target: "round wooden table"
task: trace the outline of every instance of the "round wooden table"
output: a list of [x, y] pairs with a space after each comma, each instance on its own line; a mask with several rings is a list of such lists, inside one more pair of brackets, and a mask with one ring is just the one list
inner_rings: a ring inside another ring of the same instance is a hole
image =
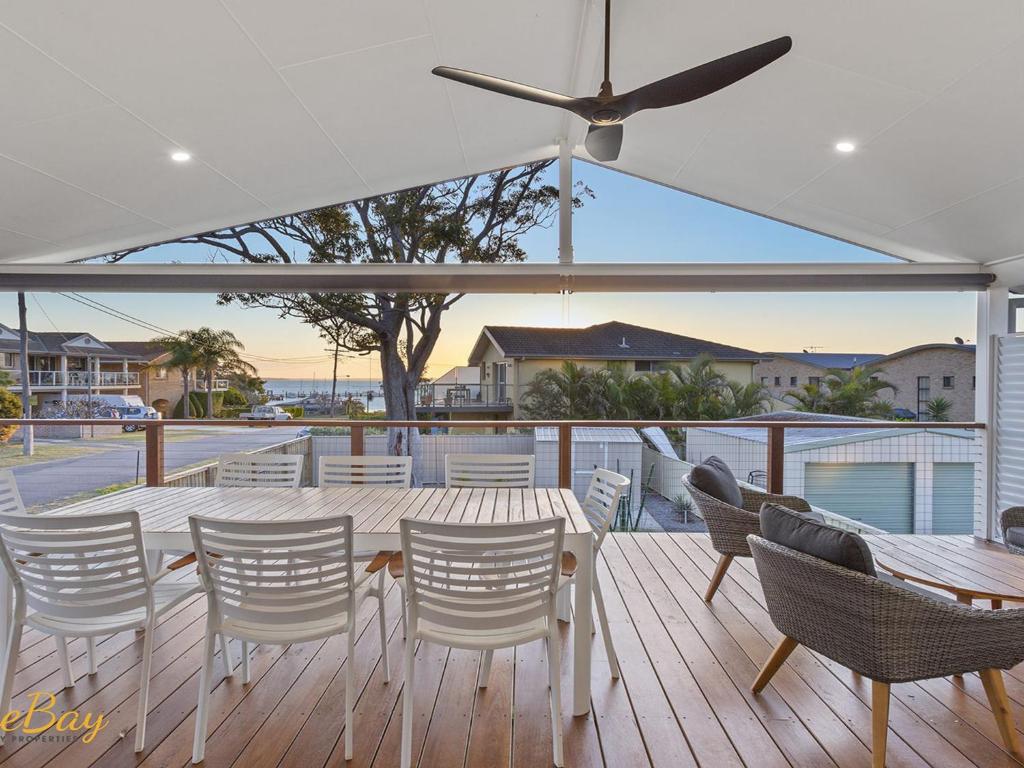
[[898, 579], [941, 590], [953, 594], [958, 602], [967, 605], [973, 605], [975, 600], [989, 601], [991, 609], [1002, 609], [1004, 601], [1011, 602], [1024, 603], [1024, 594], [998, 593], [939, 581], [904, 572], [876, 560], [875, 565]]

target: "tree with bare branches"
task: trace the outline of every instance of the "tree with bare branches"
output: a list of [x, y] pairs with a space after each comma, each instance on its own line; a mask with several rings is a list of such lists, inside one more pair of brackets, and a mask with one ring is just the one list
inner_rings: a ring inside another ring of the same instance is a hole
[[[212, 246], [219, 253], [248, 263], [366, 263], [385, 264], [502, 263], [523, 261], [527, 257], [518, 240], [533, 228], [550, 226], [557, 210], [558, 188], [545, 182], [545, 171], [554, 161], [543, 161], [470, 177], [184, 238], [178, 242]], [[363, 355], [379, 353], [387, 418], [397, 420], [415, 419], [415, 392], [441, 331], [442, 316], [463, 294], [418, 294], [396, 293], [352, 294], [325, 293], [315, 294], [242, 293], [220, 295], [218, 303], [275, 309], [283, 317], [294, 317], [337, 336], [341, 349]], [[580, 185], [574, 190], [573, 207], [579, 207], [591, 191]], [[112, 260], [121, 260], [134, 251], [113, 254]], [[399, 439], [393, 434], [389, 446], [394, 453]]]

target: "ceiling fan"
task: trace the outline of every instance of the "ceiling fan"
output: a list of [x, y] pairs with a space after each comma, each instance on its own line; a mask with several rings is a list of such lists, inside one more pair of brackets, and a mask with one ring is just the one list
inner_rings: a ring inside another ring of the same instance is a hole
[[590, 123], [585, 143], [588, 152], [597, 160], [612, 161], [618, 158], [623, 138], [623, 121], [637, 111], [679, 105], [709, 95], [750, 75], [786, 54], [792, 48], [792, 38], [784, 36], [703, 64], [638, 88], [625, 94], [614, 95], [610, 78], [610, 26], [611, 0], [605, 1], [604, 77], [597, 97], [572, 97], [495, 77], [446, 66], [435, 67], [431, 72], [438, 76], [509, 96], [569, 110]]

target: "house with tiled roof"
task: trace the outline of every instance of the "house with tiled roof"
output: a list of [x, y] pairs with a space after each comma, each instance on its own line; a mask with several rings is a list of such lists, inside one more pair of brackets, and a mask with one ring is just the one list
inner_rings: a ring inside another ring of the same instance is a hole
[[[90, 393], [97, 395], [135, 395], [168, 418], [184, 390], [181, 374], [161, 366], [168, 356], [162, 346], [151, 341], [104, 341], [89, 332], [80, 331], [30, 332], [28, 336], [28, 357], [29, 379], [34, 405], [38, 408], [54, 405]], [[11, 391], [20, 395], [22, 386], [20, 334], [17, 329], [0, 323], [0, 370], [14, 381]], [[193, 372], [192, 390], [205, 392], [205, 379]], [[226, 381], [218, 379], [214, 384], [215, 391], [222, 391], [228, 386]]]
[[701, 354], [711, 355], [716, 367], [731, 379], [744, 384], [753, 381], [753, 366], [764, 357], [753, 350], [616, 321], [582, 328], [557, 328], [506, 326], [484, 326], [469, 356], [469, 365], [480, 369], [479, 401], [450, 411], [455, 415], [483, 405], [478, 412], [492, 414], [499, 405], [505, 418], [518, 418], [521, 396], [532, 379], [542, 370], [560, 367], [564, 361], [573, 361], [583, 366], [596, 367], [623, 366], [632, 374], [641, 375], [659, 371], [676, 364], [685, 365]]
[[855, 368], [869, 366], [877, 371], [877, 375], [895, 386], [895, 390], [885, 390], [878, 396], [892, 402], [901, 417], [926, 420], [929, 401], [941, 398], [950, 404], [949, 419], [955, 421], [973, 421], [975, 396], [975, 345], [957, 342], [920, 344], [890, 353], [766, 352], [755, 366], [754, 375], [768, 390], [775, 400], [791, 407], [792, 403], [786, 394], [807, 384], [821, 383], [831, 370], [851, 370]]

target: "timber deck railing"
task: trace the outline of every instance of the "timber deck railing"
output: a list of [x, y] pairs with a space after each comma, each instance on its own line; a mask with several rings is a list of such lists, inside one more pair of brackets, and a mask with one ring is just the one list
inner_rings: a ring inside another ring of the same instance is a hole
[[[972, 430], [983, 437], [986, 424], [977, 422], [914, 422], [882, 421], [789, 421], [767, 420], [720, 421], [568, 420], [533, 421], [519, 420], [475, 420], [459, 421], [441, 420], [423, 421], [296, 419], [285, 422], [212, 419], [193, 420], [171, 419], [146, 423], [146, 485], [160, 486], [178, 478], [164, 474], [164, 436], [166, 427], [230, 426], [256, 429], [272, 427], [323, 427], [349, 429], [350, 455], [364, 455], [366, 430], [401, 429], [492, 429], [496, 430], [550, 428], [556, 429], [558, 436], [558, 487], [572, 488], [572, 428], [577, 427], [604, 428], [628, 428], [659, 427], [669, 429], [697, 428], [758, 429], [766, 429], [766, 490], [782, 494], [784, 478], [785, 434], [787, 429], [811, 430], [818, 429], [854, 429], [862, 432], [880, 430]], [[139, 425], [138, 420], [102, 419], [0, 419], [0, 425], [72, 426], [105, 425]]]

